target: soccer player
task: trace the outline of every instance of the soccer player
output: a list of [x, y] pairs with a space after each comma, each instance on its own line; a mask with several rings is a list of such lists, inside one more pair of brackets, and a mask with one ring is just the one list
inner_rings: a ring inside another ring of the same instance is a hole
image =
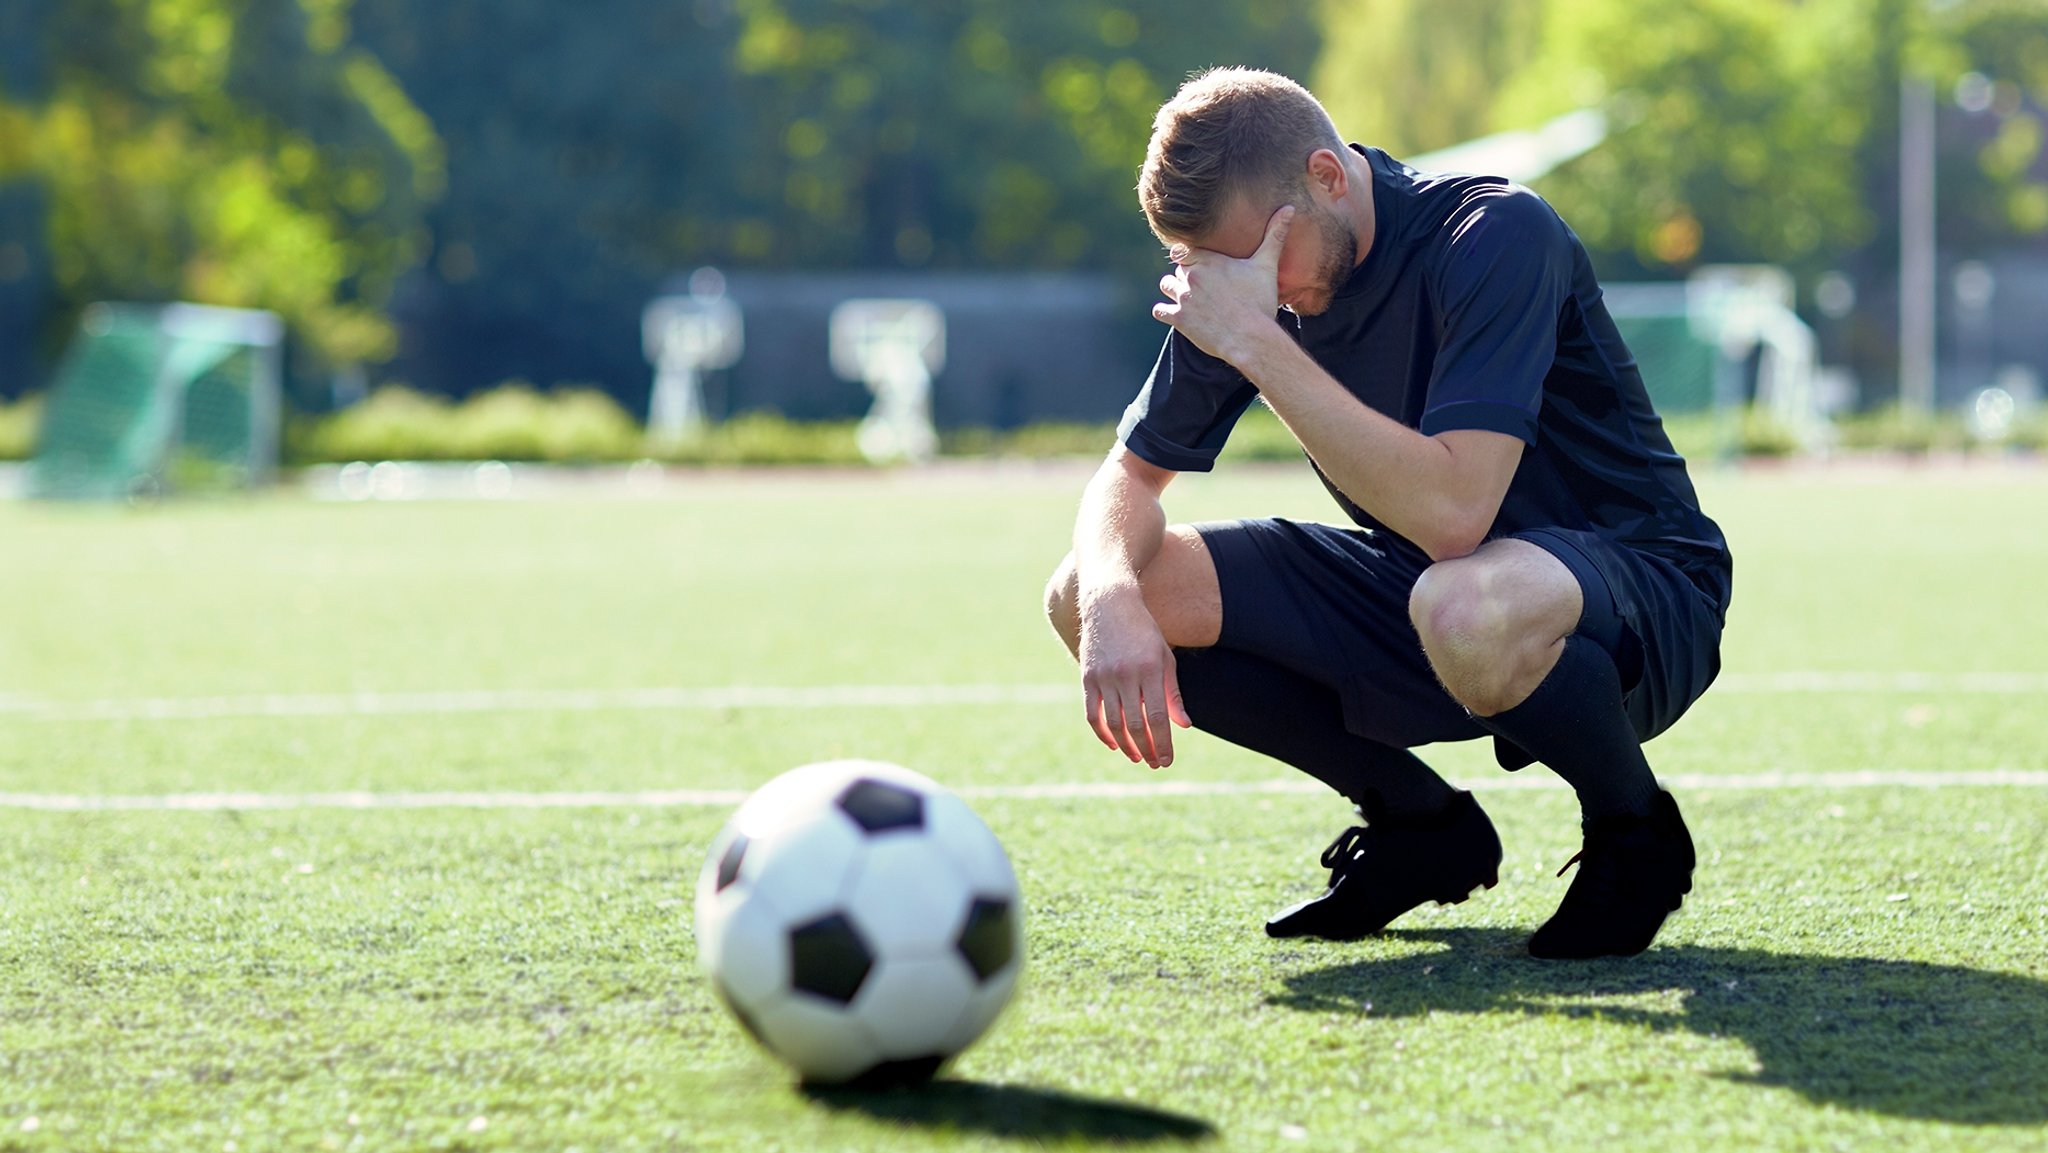
[[[1731, 582], [1730, 554], [1663, 430], [1576, 236], [1536, 193], [1498, 177], [1419, 173], [1377, 149], [1345, 143], [1313, 95], [1277, 74], [1228, 68], [1194, 77], [1159, 111], [1138, 183], [1141, 208], [1174, 262], [1152, 314], [1172, 331], [1081, 503], [1072, 550], [1047, 587], [1048, 616], [1081, 665], [1086, 720], [1103, 743], [1157, 769], [1172, 763], [1172, 726], [1194, 726], [1307, 771], [1353, 802], [1361, 818], [1322, 853], [1328, 890], [1269, 919], [1271, 936], [1358, 939], [1427, 901], [1454, 903], [1498, 881], [1501, 845], [1485, 812], [1408, 750], [1429, 743], [1488, 737], [1503, 769], [1542, 762], [1575, 788], [1583, 813], [1579, 869], [1556, 912], [1528, 942], [1538, 958], [1639, 954], [1690, 889], [1695, 849], [1675, 801], [1655, 780], [1640, 746], [1674, 722], [1714, 679]], [[1177, 472], [1210, 470], [1236, 418], [1261, 399], [1290, 429], [1352, 527], [1269, 519], [1168, 526], [1159, 498]]]

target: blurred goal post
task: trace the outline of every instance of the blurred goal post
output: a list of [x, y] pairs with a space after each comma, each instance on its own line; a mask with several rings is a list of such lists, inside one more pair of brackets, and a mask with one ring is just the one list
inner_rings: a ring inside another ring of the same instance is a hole
[[87, 307], [51, 390], [26, 481], [30, 496], [61, 499], [129, 499], [171, 490], [249, 487], [272, 480], [278, 464], [283, 323], [274, 313], [186, 304], [148, 305], [98, 303]]
[[835, 371], [843, 379], [861, 381], [875, 398], [870, 410], [857, 429], [857, 442], [864, 456], [875, 462], [905, 461], [926, 462], [937, 454], [938, 436], [933, 423], [931, 396], [932, 377], [944, 367], [946, 356], [946, 325], [943, 311], [932, 301], [913, 299], [857, 299], [844, 302], [834, 309], [829, 322], [830, 359]]
[[702, 374], [733, 366], [746, 348], [744, 318], [739, 306], [725, 294], [723, 275], [708, 267], [692, 274], [689, 293], [656, 297], [642, 313], [644, 355], [657, 369], [649, 400], [647, 427], [651, 439], [660, 447], [671, 449], [702, 428], [707, 420]]
[[1826, 391], [1821, 387], [1815, 334], [1793, 311], [1793, 282], [1785, 270], [1765, 265], [1704, 266], [1686, 281], [1607, 284], [1602, 291], [1607, 308], [1632, 353], [1658, 414], [1667, 419], [1697, 415], [1711, 418], [1715, 453], [1729, 458], [1741, 453], [1744, 416], [1752, 410], [1765, 417], [1801, 451], [1825, 449], [1831, 432]]

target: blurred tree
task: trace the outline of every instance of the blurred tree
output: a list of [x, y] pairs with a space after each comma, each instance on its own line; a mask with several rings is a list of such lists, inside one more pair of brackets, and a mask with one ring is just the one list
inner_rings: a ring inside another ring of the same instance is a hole
[[1605, 145], [1538, 182], [1614, 276], [1670, 275], [1707, 262], [1775, 261], [1803, 273], [1895, 259], [1899, 80], [1903, 66], [1931, 76], [1975, 110], [1948, 107], [1943, 117], [1943, 243], [2003, 244], [2048, 230], [2048, 180], [2043, 173], [2044, 99], [2048, 99], [2048, 4], [2032, 0], [1695, 0], [1324, 0], [1329, 39], [1315, 74], [1343, 128], [1399, 154], [1441, 147], [1493, 131], [1529, 127], [1566, 111], [1598, 105], [1608, 112], [1613, 131]]
[[1708, 262], [1766, 261], [1811, 269], [1868, 241], [1875, 219], [1865, 194], [1863, 156], [1875, 120], [1881, 122], [1897, 104], [1895, 61], [1903, 0], [1555, 0], [1549, 5], [1542, 58], [1503, 87], [1502, 104], [1538, 118], [1592, 104], [1606, 107], [1612, 127], [1608, 142], [1540, 183], [1588, 244], [1607, 253], [1625, 270], [1677, 270]]
[[2048, 42], [2048, 5], [2038, 0], [1977, 0], [1948, 7], [1936, 17], [1935, 27], [1942, 50], [1933, 70], [1945, 106], [1940, 138], [1947, 143], [1942, 188], [1953, 204], [1945, 216], [1944, 240], [1966, 250], [1984, 251], [2018, 237], [2048, 235]]
[[1158, 257], [1131, 191], [1154, 113], [1188, 72], [1219, 62], [1264, 65], [1303, 75], [1317, 44], [1308, 3], [1209, 3], [1198, 13], [1166, 0], [1071, 0], [1023, 5], [996, 0], [735, 0], [739, 34], [734, 54], [742, 106], [754, 110], [763, 135], [737, 175], [745, 209], [725, 232], [725, 258], [754, 264], [889, 267], [1149, 267]]
[[1186, 73], [1219, 63], [1256, 63], [1304, 75], [1318, 43], [1311, 1], [987, 0], [588, 0], [570, 9], [550, 0], [356, 0], [355, 28], [431, 118], [448, 146], [449, 193], [433, 210], [434, 256], [399, 296], [410, 343], [393, 371], [435, 389], [464, 393], [508, 378], [598, 381], [634, 407], [648, 378], [637, 331], [640, 309], [665, 277], [706, 263], [745, 269], [1091, 268], [1124, 271], [1143, 283], [1160, 255], [1137, 210], [1133, 186], [1154, 111]]
[[428, 390], [464, 394], [517, 376], [538, 382], [598, 381], [632, 403], [648, 372], [640, 347], [639, 312], [663, 277], [708, 259], [721, 222], [734, 212], [734, 171], [763, 128], [753, 111], [738, 103], [724, 61], [732, 46], [734, 22], [718, 0], [584, 0], [570, 7], [553, 0], [357, 0], [353, 13], [355, 34], [390, 68], [446, 141], [448, 191], [428, 214], [433, 240], [427, 263], [402, 285], [393, 311], [407, 335], [400, 357], [384, 374]]
[[1529, 112], [1503, 105], [1501, 85], [1540, 55], [1546, 0], [1323, 0], [1320, 14], [1326, 37], [1310, 83], [1341, 129], [1357, 141], [1380, 147], [1398, 157], [1445, 147], [1505, 129], [1531, 126]]
[[95, 299], [186, 300], [276, 310], [290, 322], [304, 349], [336, 366], [390, 355], [396, 334], [382, 312], [397, 277], [423, 248], [422, 213], [443, 183], [439, 144], [431, 127], [375, 58], [350, 44], [347, 0], [71, 0], [45, 9], [38, 31], [42, 74], [30, 92], [0, 106], [0, 178], [27, 176], [45, 191], [48, 250], [60, 299], [70, 309]]

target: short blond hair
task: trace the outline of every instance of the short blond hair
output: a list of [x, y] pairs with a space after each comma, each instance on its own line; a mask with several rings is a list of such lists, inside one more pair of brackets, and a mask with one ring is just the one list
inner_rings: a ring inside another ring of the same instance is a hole
[[1140, 205], [1153, 232], [1164, 243], [1208, 237], [1237, 195], [1277, 201], [1304, 184], [1307, 158], [1318, 149], [1343, 150], [1344, 144], [1327, 112], [1311, 93], [1290, 78], [1263, 70], [1227, 66], [1192, 76], [1157, 113], [1137, 187]]

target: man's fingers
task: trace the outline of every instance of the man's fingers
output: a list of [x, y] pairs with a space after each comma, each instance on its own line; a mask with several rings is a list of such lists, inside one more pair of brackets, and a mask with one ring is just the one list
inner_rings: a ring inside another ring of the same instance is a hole
[[1104, 717], [1104, 701], [1103, 696], [1096, 686], [1091, 682], [1084, 685], [1084, 708], [1085, 718], [1091, 730], [1106, 747], [1114, 749], [1118, 746]]
[[1165, 690], [1168, 713], [1171, 722], [1185, 728], [1193, 727], [1193, 722], [1185, 708], [1183, 697], [1177, 681], [1177, 670], [1175, 665], [1169, 664], [1165, 672]]
[[1171, 728], [1168, 709], [1164, 703], [1153, 704], [1148, 702], [1145, 716], [1151, 755], [1146, 760], [1155, 769], [1167, 767], [1171, 764], [1173, 757]]
[[1110, 727], [1116, 739], [1116, 744], [1128, 759], [1135, 763], [1144, 760], [1139, 743], [1131, 730], [1132, 721], [1138, 715], [1134, 701], [1128, 708], [1124, 702], [1127, 698], [1119, 696], [1106, 706]]
[[1252, 258], [1276, 268], [1296, 211], [1292, 205], [1283, 205], [1269, 218], [1262, 243]]
[[1159, 283], [1160, 292], [1169, 300], [1154, 305], [1152, 312], [1154, 319], [1172, 325], [1187, 286], [1182, 274], [1177, 271], [1162, 277]]

